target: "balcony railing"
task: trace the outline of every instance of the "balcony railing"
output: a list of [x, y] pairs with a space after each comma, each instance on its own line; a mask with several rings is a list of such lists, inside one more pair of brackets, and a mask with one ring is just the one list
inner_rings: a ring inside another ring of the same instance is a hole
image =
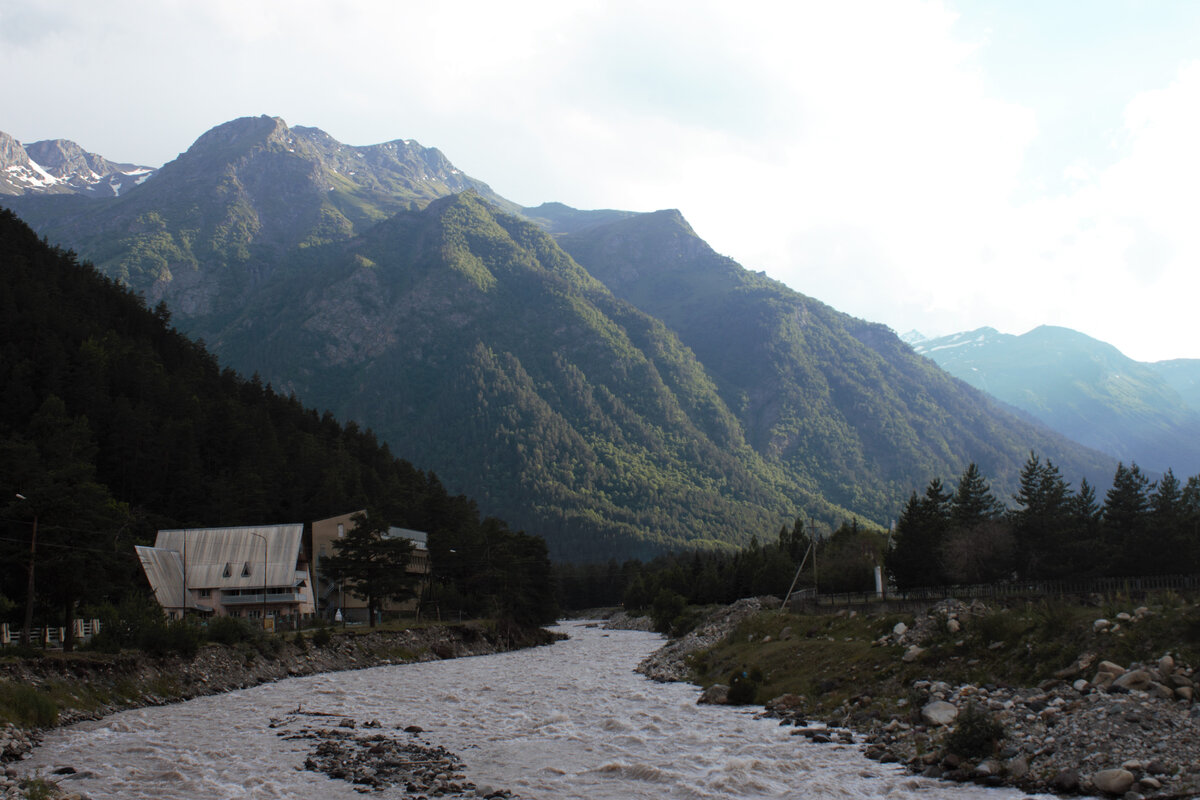
[[264, 596], [261, 592], [256, 594], [222, 595], [219, 602], [225, 606], [261, 604], [284, 603], [298, 603], [302, 601], [302, 595], [298, 592], [269, 592]]

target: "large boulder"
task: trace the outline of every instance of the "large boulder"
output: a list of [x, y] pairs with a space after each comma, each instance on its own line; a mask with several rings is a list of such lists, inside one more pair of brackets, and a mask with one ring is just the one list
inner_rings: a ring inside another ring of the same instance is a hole
[[935, 700], [925, 705], [921, 710], [921, 717], [929, 725], [945, 726], [954, 722], [958, 715], [958, 708], [951, 703], [941, 700]]
[[1144, 670], [1136, 669], [1126, 672], [1113, 680], [1111, 688], [1118, 689], [1146, 691], [1150, 689], [1152, 683], [1152, 679], [1149, 673]]
[[728, 704], [729, 686], [722, 684], [714, 684], [704, 689], [698, 700], [698, 704], [711, 704], [724, 705]]
[[1135, 779], [1132, 773], [1124, 769], [1106, 769], [1094, 773], [1091, 777], [1091, 781], [1098, 790], [1113, 795], [1124, 795], [1132, 786]]

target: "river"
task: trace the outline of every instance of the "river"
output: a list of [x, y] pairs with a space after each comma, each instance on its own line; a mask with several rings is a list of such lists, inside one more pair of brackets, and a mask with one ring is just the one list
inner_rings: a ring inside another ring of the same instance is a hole
[[[497, 655], [302, 677], [168, 706], [134, 710], [50, 732], [31, 758], [18, 765], [24, 775], [68, 765], [91, 775], [70, 780], [65, 786], [95, 799], [208, 800], [218, 798], [362, 798], [351, 785], [302, 768], [313, 742], [285, 739], [272, 724], [296, 709], [380, 722], [385, 730], [419, 724], [425, 741], [448, 748], [465, 760], [467, 780], [507, 790], [526, 800], [666, 798], [891, 798], [1007, 800], [1024, 796], [1017, 792], [946, 784], [905, 775], [898, 767], [865, 760], [855, 746], [814, 744], [771, 721], [753, 718], [756, 709], [698, 706], [693, 685], [653, 683], [632, 671], [636, 663], [662, 644], [658, 635], [629, 631], [609, 631], [582, 622], [563, 625], [571, 639], [551, 646]], [[375, 796], [402, 797], [404, 792], [393, 788]]]

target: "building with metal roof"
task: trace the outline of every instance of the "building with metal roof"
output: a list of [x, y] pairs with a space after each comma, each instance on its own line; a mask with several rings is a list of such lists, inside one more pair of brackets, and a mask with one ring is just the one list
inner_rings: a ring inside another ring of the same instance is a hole
[[315, 612], [312, 578], [303, 545], [304, 525], [298, 524], [170, 530], [158, 531], [154, 547], [136, 546], [143, 569], [159, 603], [169, 615], [179, 617], [185, 612], [269, 619], [281, 616], [309, 615]]

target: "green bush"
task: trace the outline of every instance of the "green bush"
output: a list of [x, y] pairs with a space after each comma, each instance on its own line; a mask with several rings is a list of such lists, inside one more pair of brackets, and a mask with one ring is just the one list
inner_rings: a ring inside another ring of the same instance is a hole
[[256, 628], [240, 618], [224, 616], [211, 619], [207, 626], [207, 637], [209, 642], [230, 646], [243, 642], [252, 641], [260, 634]]
[[201, 642], [201, 635], [199, 630], [189, 622], [172, 621], [142, 631], [138, 647], [149, 655], [160, 657], [174, 654], [187, 658], [194, 656], [198, 650]]
[[114, 653], [124, 648], [140, 648], [143, 640], [148, 634], [152, 637], [159, 636], [166, 623], [162, 609], [155, 600], [147, 595], [136, 594], [125, 597], [118, 605], [107, 603], [83, 609], [83, 617], [100, 619], [101, 631], [85, 645], [86, 649]]
[[37, 777], [25, 778], [20, 781], [21, 796], [29, 800], [51, 800], [60, 796], [60, 791], [55, 783], [45, 778], [39, 776]]
[[49, 698], [30, 686], [0, 680], [0, 719], [4, 719], [23, 727], [51, 727], [57, 722], [58, 712], [56, 704]]
[[332, 635], [328, 627], [322, 626], [312, 633], [312, 641], [313, 645], [319, 648], [328, 647], [332, 640]]
[[306, 652], [308, 648], [307, 640], [302, 631], [298, 630], [293, 638], [293, 644], [302, 652]]
[[651, 612], [652, 623], [656, 631], [668, 635], [672, 634], [674, 621], [680, 617], [686, 606], [686, 599], [681, 595], [671, 590], [664, 588], [659, 590], [654, 599]]
[[761, 671], [756, 668], [749, 670], [743, 669], [734, 671], [730, 676], [729, 681], [728, 703], [732, 705], [742, 705], [753, 704], [756, 700], [760, 683], [762, 679]]
[[270, 635], [261, 635], [253, 640], [253, 644], [257, 650], [259, 654], [265, 658], [270, 659], [277, 657], [281, 651], [283, 644], [281, 640], [278, 636]]
[[956, 726], [945, 739], [945, 746], [948, 751], [965, 758], [981, 758], [991, 755], [1006, 735], [1003, 725], [990, 714], [971, 703], [958, 718]]

